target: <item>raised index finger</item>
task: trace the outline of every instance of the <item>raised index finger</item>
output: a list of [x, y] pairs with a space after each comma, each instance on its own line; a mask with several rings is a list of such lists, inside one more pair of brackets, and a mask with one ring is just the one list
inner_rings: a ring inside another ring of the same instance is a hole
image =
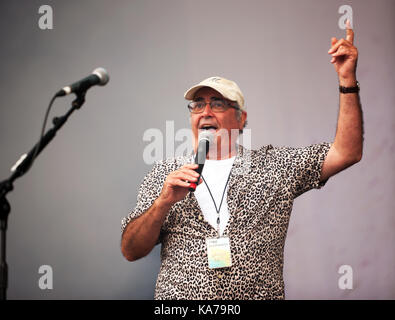
[[348, 19], [346, 22], [346, 40], [350, 42], [352, 44], [353, 44], [354, 36], [354, 32], [352, 28], [351, 27], [350, 21]]

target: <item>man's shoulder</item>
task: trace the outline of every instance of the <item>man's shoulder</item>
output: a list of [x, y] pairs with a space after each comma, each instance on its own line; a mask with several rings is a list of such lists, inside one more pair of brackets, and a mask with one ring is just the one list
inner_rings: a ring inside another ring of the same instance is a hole
[[250, 152], [258, 154], [263, 154], [272, 153], [270, 154], [279, 153], [297, 151], [299, 151], [307, 149], [314, 149], [318, 148], [327, 147], [331, 145], [329, 142], [324, 142], [320, 143], [314, 143], [302, 146], [294, 147], [296, 146], [283, 146], [285, 145], [278, 146], [274, 146], [271, 144], [265, 145], [257, 149], [250, 150], [243, 147], [242, 147], [246, 152]]
[[272, 144], [268, 144], [260, 147], [256, 149], [250, 149], [245, 147], [241, 145], [239, 147], [239, 155], [242, 157], [253, 157], [251, 158], [266, 156], [272, 152], [274, 148]]
[[250, 149], [240, 146], [239, 153], [240, 157], [260, 161], [264, 158], [265, 159], [275, 161], [282, 161], [286, 158], [292, 159], [292, 158], [300, 156], [318, 153], [322, 150], [328, 150], [330, 146], [330, 143], [325, 142], [321, 143], [312, 144], [302, 147], [280, 146], [274, 146], [271, 144], [264, 145], [256, 149]]

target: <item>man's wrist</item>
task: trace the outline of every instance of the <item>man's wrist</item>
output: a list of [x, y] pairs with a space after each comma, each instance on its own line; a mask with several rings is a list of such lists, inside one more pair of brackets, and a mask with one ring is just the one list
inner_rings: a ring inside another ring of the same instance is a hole
[[339, 77], [339, 86], [346, 87], [353, 87], [357, 86], [357, 82], [356, 75], [351, 75], [353, 76], [345, 77]]
[[173, 204], [169, 203], [161, 198], [161, 196], [159, 196], [154, 202], [155, 205], [162, 210], [167, 211], [165, 212], [169, 211]]

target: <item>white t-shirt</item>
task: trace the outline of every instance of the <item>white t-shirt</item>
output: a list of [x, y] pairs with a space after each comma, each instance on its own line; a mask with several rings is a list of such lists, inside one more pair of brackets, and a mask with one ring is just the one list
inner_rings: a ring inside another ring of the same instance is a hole
[[[202, 174], [210, 190], [218, 210], [219, 208], [226, 183], [235, 159], [235, 157], [222, 160], [206, 160], [203, 169]], [[218, 215], [215, 206], [205, 183], [203, 181], [196, 189], [194, 193], [198, 203], [203, 213], [205, 220], [217, 231], [217, 221]], [[229, 219], [229, 213], [227, 203], [227, 192], [228, 186], [227, 184], [219, 215], [220, 219], [220, 235], [222, 235]]]

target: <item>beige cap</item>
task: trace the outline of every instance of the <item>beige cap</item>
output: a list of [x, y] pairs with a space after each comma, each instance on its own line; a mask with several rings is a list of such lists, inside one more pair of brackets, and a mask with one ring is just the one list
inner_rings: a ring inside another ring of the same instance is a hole
[[187, 90], [184, 95], [185, 99], [189, 100], [193, 100], [195, 93], [200, 89], [204, 87], [209, 87], [219, 92], [223, 97], [232, 101], [236, 101], [241, 110], [245, 110], [244, 103], [244, 97], [240, 89], [237, 84], [233, 81], [221, 77], [215, 76], [217, 77], [211, 77], [204, 80], [197, 85], [194, 86]]

